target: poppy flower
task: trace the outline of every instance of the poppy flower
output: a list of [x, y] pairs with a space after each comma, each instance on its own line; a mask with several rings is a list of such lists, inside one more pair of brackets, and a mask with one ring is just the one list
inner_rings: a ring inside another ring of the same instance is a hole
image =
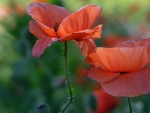
[[102, 89], [100, 89], [95, 91], [92, 93], [92, 94], [96, 101], [96, 110], [95, 111], [91, 110], [90, 111], [90, 107], [87, 111], [89, 112], [87, 113], [109, 113], [109, 111], [110, 111], [117, 105], [118, 105], [121, 100], [121, 98], [119, 97], [115, 97], [109, 94]]
[[150, 61], [150, 38], [146, 39], [145, 39], [138, 41], [128, 41], [119, 43], [116, 47], [110, 48], [106, 48], [98, 47], [95, 52], [88, 55], [85, 61], [91, 65], [85, 72], [87, 76], [101, 83], [102, 88], [108, 93], [115, 96], [123, 96], [132, 97], [141, 95], [150, 92], [150, 68], [147, 68], [148, 65]]
[[86, 75], [82, 72], [86, 69], [82, 66], [78, 66], [77, 69], [76, 75], [77, 75], [75, 79], [75, 83], [80, 86], [86, 86], [88, 81], [87, 80], [87, 76], [84, 76]]
[[114, 47], [115, 46], [120, 42], [126, 41], [130, 39], [130, 40], [134, 38], [132, 37], [123, 37], [116, 35], [112, 34], [108, 34], [110, 35], [105, 35], [107, 36], [103, 37], [102, 42], [102, 46], [105, 47]]
[[50, 4], [38, 2], [39, 3], [32, 3], [28, 6], [27, 10], [28, 14], [32, 16], [32, 18], [36, 21], [31, 20], [29, 23], [29, 31], [33, 34], [38, 38], [39, 38], [33, 48], [32, 52], [33, 56], [38, 57], [43, 53], [45, 49], [53, 43], [57, 41], [63, 42], [67, 41], [72, 40], [81, 48], [82, 52], [85, 56], [96, 48], [96, 47], [92, 39], [95, 38], [100, 38], [100, 37], [102, 30], [102, 25], [99, 25], [91, 29], [90, 28], [102, 10], [102, 8], [95, 5], [88, 5], [83, 7], [76, 12], [71, 14], [70, 12], [65, 9], [65, 8]]

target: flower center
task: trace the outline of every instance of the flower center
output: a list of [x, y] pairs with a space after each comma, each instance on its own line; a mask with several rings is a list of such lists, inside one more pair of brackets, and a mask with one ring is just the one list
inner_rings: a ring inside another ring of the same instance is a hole
[[54, 30], [56, 33], [57, 35], [57, 31], [60, 24], [60, 22], [56, 23], [54, 25]]
[[129, 72], [120, 72], [120, 75], [128, 73]]

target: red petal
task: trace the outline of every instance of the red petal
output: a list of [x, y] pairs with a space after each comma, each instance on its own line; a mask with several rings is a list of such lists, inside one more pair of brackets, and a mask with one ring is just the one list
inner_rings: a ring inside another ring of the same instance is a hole
[[94, 38], [99, 37], [100, 37], [102, 32], [102, 25], [99, 25], [95, 27], [91, 30], [98, 31], [96, 32], [95, 33], [92, 37], [96, 37]]
[[59, 42], [60, 41], [63, 41], [76, 40], [80, 41], [84, 39], [101, 38], [100, 37], [100, 36], [102, 32], [102, 25], [97, 25], [99, 26], [94, 27], [96, 28], [84, 30], [76, 32], [74, 32], [64, 37], [60, 38]]
[[150, 56], [150, 38], [146, 38], [148, 39], [143, 39], [139, 41], [128, 41], [122, 42], [117, 45], [119, 47], [131, 47], [140, 46], [144, 47], [147, 51]]
[[[132, 97], [142, 95], [142, 94], [146, 94], [150, 92], [150, 68], [145, 68], [135, 72], [124, 74], [123, 74], [119, 76], [111, 81], [104, 83], [101, 84], [104, 90], [108, 93], [115, 96], [125, 96]], [[104, 76], [106, 75], [101, 75]]]
[[99, 67], [91, 66], [85, 71], [85, 74], [90, 78], [100, 83], [106, 83], [112, 81], [114, 80], [112, 79], [114, 79], [120, 75], [120, 73], [113, 73], [109, 71], [106, 71]]
[[102, 67], [102, 66], [99, 62], [100, 59], [99, 58], [98, 54], [94, 53], [89, 54], [87, 57], [86, 56], [85, 62], [94, 66]]
[[31, 20], [29, 23], [29, 31], [33, 34], [38, 38], [40, 38], [44, 36], [45, 34], [45, 33], [41, 28], [38, 23], [34, 22], [36, 21]]
[[126, 96], [131, 97], [138, 96], [144, 94], [148, 94], [146, 93], [150, 92], [150, 68], [146, 68], [139, 70], [141, 71], [130, 72], [132, 73], [121, 74], [120, 76], [120, 73], [114, 73], [107, 71], [106, 71], [101, 68], [93, 67], [89, 67], [89, 69], [84, 72], [92, 79], [95, 80], [100, 83], [105, 91], [110, 94], [114, 96]]
[[69, 15], [71, 14], [65, 9], [65, 8], [54, 5], [49, 4], [40, 2], [36, 2], [35, 4], [34, 2], [30, 4], [27, 9], [28, 14], [32, 16], [32, 18], [36, 20], [38, 22], [44, 24], [44, 25], [49, 27], [52, 28], [53, 28], [55, 23], [59, 23], [60, 22]]
[[83, 30], [89, 29], [96, 19], [101, 11], [102, 11], [102, 8], [95, 5], [90, 5], [86, 6], [80, 9], [76, 12], [72, 14], [63, 20], [58, 29], [58, 34], [61, 38], [62, 37], [66, 36], [74, 32], [77, 32]]
[[85, 39], [87, 40], [77, 41], [76, 42], [76, 43], [79, 47], [81, 50], [83, 55], [86, 56], [91, 53], [94, 52], [95, 52], [96, 46], [93, 40], [89, 39]]
[[46, 26], [43, 24], [39, 23], [39, 25], [46, 34], [50, 37], [57, 37], [57, 36], [53, 28], [50, 28]]
[[[126, 47], [104, 48], [100, 47], [96, 49], [96, 53], [93, 53], [88, 56], [92, 61], [91, 63], [93, 64], [93, 62], [97, 65], [95, 66], [99, 66], [108, 71], [115, 72], [131, 72], [139, 70], [144, 67], [148, 65], [150, 59], [148, 54], [147, 53], [146, 49], [143, 47], [138, 46], [136, 47], [131, 47], [133, 48]], [[90, 63], [89, 61], [88, 63]]]
[[54, 42], [56, 41], [55, 38], [52, 38], [44, 36], [45, 37], [43, 37], [38, 40], [37, 41], [32, 50], [32, 55], [37, 58], [40, 57], [40, 56], [48, 46], [49, 46]]

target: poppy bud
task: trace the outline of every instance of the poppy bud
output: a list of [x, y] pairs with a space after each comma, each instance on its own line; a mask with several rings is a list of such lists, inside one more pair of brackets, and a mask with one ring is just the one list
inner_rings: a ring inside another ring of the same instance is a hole
[[38, 106], [37, 109], [37, 113], [51, 113], [50, 110], [49, 106], [46, 104], [42, 104]]

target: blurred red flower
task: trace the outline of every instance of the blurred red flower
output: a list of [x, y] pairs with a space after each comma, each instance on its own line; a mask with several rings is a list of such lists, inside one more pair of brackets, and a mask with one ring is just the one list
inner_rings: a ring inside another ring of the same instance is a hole
[[125, 37], [119, 36], [112, 34], [110, 34], [106, 36], [102, 39], [102, 43], [104, 47], [113, 47], [115, 46], [120, 42], [126, 41], [132, 38], [130, 37]]
[[146, 16], [147, 20], [150, 20], [150, 10], [148, 10], [148, 13], [147, 11]]
[[138, 12], [141, 7], [140, 4], [139, 4], [136, 2], [132, 3], [129, 7], [129, 12], [133, 14], [133, 13]]
[[116, 47], [112, 48], [103, 48], [101, 47], [97, 48], [95, 53], [92, 53], [88, 55], [85, 61], [91, 65], [85, 72], [89, 77], [101, 83], [103, 89], [108, 93], [115, 96], [125, 96], [132, 97], [141, 95], [150, 92], [150, 68], [145, 67], [149, 64], [150, 60], [150, 38], [148, 39], [144, 39], [136, 42], [134, 41], [128, 41], [119, 43]]
[[75, 41], [76, 43], [82, 50], [83, 55], [87, 56], [86, 55], [91, 52], [95, 49], [95, 45], [93, 40], [90, 39], [96, 38], [100, 38], [100, 37], [102, 30], [102, 25], [99, 25], [92, 29], [89, 29], [96, 19], [101, 11], [102, 11], [102, 8], [95, 5], [88, 5], [83, 7], [76, 12], [71, 14], [65, 8], [50, 4], [37, 2], [39, 3], [32, 3], [28, 6], [27, 10], [28, 14], [32, 16], [32, 18], [36, 21], [31, 20], [29, 24], [29, 29], [31, 33], [35, 35], [38, 39], [38, 40], [33, 48], [32, 52], [33, 56], [38, 57], [44, 52], [44, 50], [54, 42], [57, 41], [63, 42], [71, 40]]
[[4, 19], [9, 16], [9, 15], [11, 12], [11, 11], [10, 7], [6, 6], [1, 6], [0, 9], [0, 21]]
[[94, 90], [93, 95], [96, 100], [96, 111], [94, 112], [92, 110], [88, 109], [88, 113], [110, 113], [108, 112], [110, 111], [117, 105], [118, 105], [121, 100], [121, 98], [120, 97], [116, 97], [112, 96], [104, 91], [103, 89], [100, 89], [95, 91]]
[[83, 73], [85, 69], [83, 66], [78, 66], [77, 69], [75, 81], [76, 84], [82, 86], [87, 85], [88, 81], [87, 80], [87, 75], [86, 77], [84, 73]]

